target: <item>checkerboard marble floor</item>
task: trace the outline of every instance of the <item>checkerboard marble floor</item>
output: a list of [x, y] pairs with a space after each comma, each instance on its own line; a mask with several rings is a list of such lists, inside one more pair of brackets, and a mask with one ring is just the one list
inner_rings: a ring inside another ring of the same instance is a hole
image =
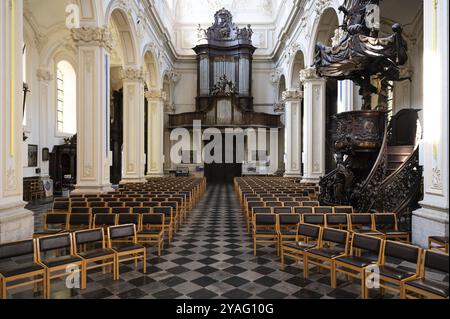
[[[359, 285], [343, 281], [338, 281], [338, 289], [332, 289], [329, 284], [330, 280], [327, 272], [318, 273], [312, 268], [310, 279], [303, 279], [302, 266], [288, 261], [284, 271], [280, 271], [280, 262], [274, 246], [258, 246], [258, 257], [253, 256], [251, 237], [247, 233], [239, 202], [231, 185], [208, 185], [207, 192], [197, 206], [191, 213], [188, 221], [176, 235], [173, 241], [160, 258], [156, 257], [154, 247], [149, 247], [148, 274], [142, 274], [140, 265], [136, 271], [133, 264], [120, 266], [120, 281], [113, 281], [111, 274], [103, 274], [101, 270], [88, 273], [87, 289], [82, 291], [77, 289], [67, 289], [63, 280], [55, 280], [52, 284], [52, 298], [111, 299], [141, 298], [148, 299], [206, 299], [213, 298], [242, 299], [333, 299], [337, 298], [352, 299], [359, 298]], [[19, 288], [11, 293], [13, 298], [42, 298], [34, 294], [28, 289]], [[35, 211], [37, 224], [41, 223], [41, 214], [49, 207], [39, 204], [28, 206]], [[432, 278], [448, 282], [448, 276], [433, 272]], [[411, 269], [412, 265], [396, 263], [398, 267]], [[376, 292], [371, 292], [371, 298], [379, 298]], [[393, 298], [386, 294], [383, 298]]]

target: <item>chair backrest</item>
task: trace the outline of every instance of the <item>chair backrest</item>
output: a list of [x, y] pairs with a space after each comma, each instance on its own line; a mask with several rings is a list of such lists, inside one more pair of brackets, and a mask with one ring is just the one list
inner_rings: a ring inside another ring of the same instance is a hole
[[118, 202], [119, 199], [117, 198], [111, 197], [107, 197], [109, 198], [103, 198], [103, 201], [108, 203], [111, 202]]
[[280, 202], [274, 201], [267, 201], [266, 203], [266, 207], [281, 207], [284, 205]]
[[338, 207], [334, 207], [334, 213], [337, 214], [352, 214], [353, 212], [353, 207], [349, 206], [336, 206]]
[[38, 238], [39, 251], [44, 252], [59, 249], [67, 248], [71, 248], [72, 241], [71, 239], [71, 235], [68, 233], [63, 233], [65, 234], [61, 234]]
[[75, 242], [76, 246], [79, 245], [87, 244], [100, 242], [104, 245], [104, 233], [101, 227], [96, 229], [87, 230], [83, 230], [74, 232], [74, 234]]
[[92, 201], [94, 202], [90, 202], [89, 205], [91, 207], [106, 207], [106, 205], [107, 203], [103, 201]]
[[158, 202], [150, 201], [146, 201], [142, 203], [142, 207], [157, 207], [161, 206], [160, 204], [162, 203]]
[[386, 260], [386, 257], [393, 258], [412, 263], [419, 264], [420, 262], [421, 249], [419, 247], [403, 243], [388, 240], [385, 242], [384, 253], [384, 257]]
[[441, 252], [439, 252], [427, 250], [425, 253], [424, 263], [424, 267], [427, 268], [440, 271], [444, 273], [449, 273], [449, 254], [445, 254]]
[[136, 225], [134, 224], [130, 224], [126, 225], [114, 226], [108, 228], [108, 233], [111, 240], [123, 238], [134, 237], [136, 236]]
[[342, 245], [347, 245], [348, 243], [349, 237], [349, 233], [346, 231], [336, 229], [328, 228], [324, 228], [322, 232], [322, 235], [321, 242], [329, 242]]
[[247, 201], [247, 206], [250, 211], [251, 211], [253, 207], [264, 207], [265, 205], [266, 204], [262, 201], [249, 201], [248, 203]]
[[130, 214], [131, 212], [131, 208], [129, 207], [115, 207], [111, 209], [111, 212], [114, 214]]
[[308, 224], [301, 223], [299, 226], [298, 233], [299, 236], [302, 236], [316, 240], [318, 240], [320, 236], [321, 228], [320, 226]]
[[296, 214], [286, 213], [288, 214], [278, 214], [278, 219], [280, 227], [281, 226], [292, 226], [297, 225], [300, 223], [301, 219], [300, 215]]
[[76, 202], [72, 201], [71, 204], [71, 208], [76, 207], [88, 207], [88, 203], [84, 201], [79, 201], [81, 202], [75, 201]]
[[340, 213], [338, 214], [326, 214], [326, 227], [337, 227], [348, 228], [348, 216], [349, 215]]
[[150, 214], [152, 210], [151, 207], [134, 207], [133, 210], [133, 214]]
[[252, 214], [271, 214], [272, 212], [272, 208], [270, 207], [253, 207], [252, 210]]
[[63, 211], [67, 212], [69, 210], [70, 202], [68, 201], [54, 201], [52, 209], [55, 211]]
[[303, 214], [303, 223], [311, 224], [316, 225], [324, 226], [325, 224], [325, 215], [323, 214]]
[[317, 214], [333, 214], [333, 207], [325, 206], [316, 206], [318, 207], [314, 207], [314, 213]]
[[144, 228], [147, 227], [163, 226], [165, 223], [165, 215], [163, 214], [143, 214], [142, 217], [142, 225]]
[[153, 213], [156, 214], [164, 214], [166, 217], [166, 222], [168, 217], [173, 214], [173, 210], [172, 207], [154, 207], [153, 209]]
[[140, 215], [138, 214], [119, 214], [118, 217], [118, 225], [134, 224], [137, 226], [139, 226], [140, 222]]
[[109, 214], [111, 212], [111, 208], [107, 207], [95, 207], [91, 209], [91, 212], [93, 215], [98, 214]]
[[255, 218], [254, 216], [256, 226], [276, 226], [277, 222], [277, 216], [273, 214], [255, 214]]
[[98, 198], [98, 195], [96, 194], [86, 194], [85, 193], [84, 198], [88, 199], [89, 198]]
[[317, 201], [302, 201], [302, 206], [307, 207], [317, 207], [319, 206], [319, 202]]
[[46, 226], [52, 225], [62, 225], [65, 227], [68, 218], [68, 214], [60, 213], [48, 213], [45, 215], [44, 222]]
[[89, 204], [93, 202], [102, 202], [101, 199], [102, 198], [100, 198], [96, 196], [97, 197], [91, 197], [85, 198], [85, 201], [89, 203]]
[[371, 229], [372, 229], [373, 225], [373, 215], [371, 214], [361, 214], [357, 213], [359, 214], [351, 214], [350, 217], [350, 223], [351, 229], [355, 229], [361, 227], [367, 227]]
[[129, 197], [120, 197], [119, 200], [121, 202], [132, 202], [136, 199]]
[[397, 230], [397, 226], [396, 215], [392, 213], [375, 213], [374, 216], [376, 228], [378, 230]]
[[108, 207], [113, 208], [120, 207], [124, 207], [124, 202], [116, 201], [118, 202], [108, 202], [107, 205]]
[[112, 226], [116, 225], [117, 221], [117, 215], [115, 214], [97, 214], [95, 215], [94, 216], [94, 227], [101, 226]]
[[125, 202], [125, 207], [129, 207], [132, 208], [136, 207], [140, 207], [142, 206], [141, 202]]
[[72, 207], [70, 211], [72, 215], [73, 214], [90, 214], [91, 212], [91, 208], [85, 207]]
[[352, 252], [355, 249], [367, 251], [379, 255], [380, 251], [381, 251], [382, 245], [383, 240], [381, 238], [370, 236], [354, 233], [353, 232], [352, 245]]
[[303, 215], [304, 214], [313, 214], [313, 207], [294, 207], [293, 210], [294, 213], [297, 214]]
[[166, 206], [167, 208], [167, 206], [172, 207], [174, 211], [178, 209], [178, 203], [174, 201], [169, 201], [161, 203], [162, 206]]
[[274, 213], [277, 214], [291, 214], [292, 212], [291, 207], [274, 207], [273, 210]]
[[68, 225], [71, 226], [85, 226], [90, 228], [92, 223], [92, 216], [89, 214], [70, 214], [69, 217]]
[[33, 239], [29, 239], [31, 240], [27, 240], [9, 243], [4, 244], [0, 244], [0, 260], [2, 259], [6, 259], [27, 255], [34, 254], [35, 247], [35, 243]]

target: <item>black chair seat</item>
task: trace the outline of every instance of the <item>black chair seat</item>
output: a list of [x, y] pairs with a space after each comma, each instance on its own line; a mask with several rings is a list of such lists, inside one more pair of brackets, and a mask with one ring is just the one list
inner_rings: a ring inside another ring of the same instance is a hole
[[333, 258], [343, 254], [344, 252], [345, 251], [335, 249], [325, 248], [316, 248], [308, 251], [309, 253], [323, 257], [329, 258]]
[[147, 229], [142, 231], [141, 231], [137, 233], [138, 237], [140, 235], [158, 235], [162, 233], [162, 230], [160, 229]]
[[283, 245], [284, 247], [288, 247], [288, 248], [297, 250], [302, 251], [306, 251], [306, 250], [314, 248], [316, 246], [315, 244], [297, 243], [288, 243]]
[[104, 257], [109, 255], [113, 255], [114, 253], [114, 251], [110, 249], [102, 248], [98, 249], [91, 250], [86, 252], [78, 253], [78, 255], [85, 259], [91, 259], [100, 257]]
[[432, 236], [431, 235], [430, 239], [443, 244], [449, 244], [449, 237]]
[[63, 265], [79, 262], [82, 260], [78, 257], [67, 255], [69, 256], [64, 256], [51, 258], [47, 258], [43, 260], [42, 261], [43, 264], [48, 267], [51, 268]]
[[131, 251], [134, 250], [142, 249], [145, 247], [143, 246], [138, 244], [130, 243], [121, 243], [112, 247], [113, 250], [120, 253], [121, 252]]
[[297, 235], [297, 231], [295, 230], [283, 229], [285, 230], [282, 230], [280, 231], [281, 235], [292, 236], [293, 236]]
[[382, 265], [384, 266], [380, 266], [379, 271], [380, 271], [380, 275], [390, 278], [398, 280], [401, 280], [414, 276], [415, 274], [411, 272], [401, 270], [387, 265]]
[[449, 298], [449, 288], [447, 284], [447, 286], [435, 281], [427, 279], [418, 279], [406, 283], [407, 286], [409, 286], [417, 288], [427, 292], [435, 294], [445, 298]]
[[0, 274], [6, 278], [8, 278], [16, 276], [34, 272], [36, 271], [43, 270], [43, 266], [33, 263], [25, 263], [27, 264], [22, 264], [18, 266], [13, 266], [0, 268]]
[[362, 257], [356, 256], [342, 256], [344, 257], [340, 257], [336, 258], [337, 261], [353, 266], [362, 268], [365, 267], [366, 267], [374, 263], [374, 261], [369, 258]]
[[256, 234], [259, 235], [277, 235], [277, 233], [275, 229], [256, 229]]
[[34, 234], [36, 237], [36, 235], [40, 236], [53, 235], [64, 232], [61, 230], [42, 230], [44, 231], [35, 232]]

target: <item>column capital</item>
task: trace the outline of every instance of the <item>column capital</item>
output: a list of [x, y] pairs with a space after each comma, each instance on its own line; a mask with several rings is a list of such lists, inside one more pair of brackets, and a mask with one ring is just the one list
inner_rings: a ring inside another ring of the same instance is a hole
[[293, 101], [297, 101], [303, 99], [303, 92], [299, 90], [287, 90], [282, 93], [282, 101], [284, 102]]
[[159, 100], [163, 102], [167, 100], [167, 95], [165, 91], [161, 90], [155, 90], [157, 89], [153, 90], [146, 91], [144, 95], [145, 97], [148, 101], [152, 101]]
[[142, 68], [123, 68], [120, 73], [120, 76], [122, 80], [139, 81], [143, 81], [144, 79], [144, 72]]
[[53, 74], [48, 70], [46, 69], [38, 69], [36, 73], [36, 75], [39, 81], [46, 82], [52, 81], [54, 78]]
[[111, 31], [107, 28], [84, 26], [80, 28], [75, 28], [71, 29], [71, 34], [72, 38], [76, 45], [92, 45], [99, 46], [103, 47], [109, 51], [113, 50], [114, 42], [113, 37]]
[[319, 77], [316, 71], [316, 69], [311, 67], [312, 68], [307, 68], [300, 71], [299, 74], [300, 79], [300, 83], [303, 83], [315, 80], [324, 80], [323, 78]]

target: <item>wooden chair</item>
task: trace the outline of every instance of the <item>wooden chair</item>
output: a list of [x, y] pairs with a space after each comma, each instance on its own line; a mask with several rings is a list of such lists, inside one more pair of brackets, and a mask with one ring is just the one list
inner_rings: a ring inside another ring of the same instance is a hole
[[335, 228], [343, 230], [348, 230], [349, 226], [348, 214], [336, 213], [334, 214], [326, 214], [325, 217], [325, 227], [330, 228]]
[[305, 223], [319, 226], [324, 227], [325, 225], [325, 215], [323, 214], [303, 214], [302, 218], [303, 216], [302, 222]]
[[274, 214], [262, 214], [256, 213], [253, 218], [253, 236], [254, 256], [256, 256], [257, 250], [257, 243], [271, 243], [275, 244], [277, 251], [277, 255], [279, 255], [278, 233], [277, 216]]
[[142, 214], [141, 223], [141, 230], [137, 232], [138, 242], [141, 243], [157, 243], [158, 252], [158, 256], [161, 256], [161, 252], [164, 247], [165, 220], [165, 214]]
[[92, 215], [90, 214], [70, 214], [68, 220], [66, 230], [67, 228], [67, 231], [71, 232], [79, 230], [90, 229], [92, 225]]
[[[120, 276], [120, 263], [126, 262], [131, 260], [135, 261], [135, 265], [136, 269], [138, 260], [142, 260], [143, 264], [143, 272], [146, 273], [146, 248], [137, 242], [137, 238], [136, 225], [131, 224], [129, 225], [125, 225], [113, 226], [108, 228], [108, 248], [112, 249], [116, 253], [115, 266], [115, 280], [118, 280]], [[123, 242], [123, 240], [127, 240], [130, 239], [128, 242]]]
[[[353, 233], [350, 252], [350, 255], [341, 256], [334, 258], [331, 271], [331, 288], [337, 288], [336, 280], [337, 274], [342, 273], [349, 277], [361, 280], [360, 281], [361, 291], [361, 299], [368, 299], [368, 288], [366, 284], [369, 271], [368, 272], [369, 267], [374, 265], [378, 267], [381, 262], [383, 250], [383, 240], [380, 238]], [[361, 252], [366, 252], [370, 254], [369, 256], [361, 256]]]
[[71, 207], [70, 212], [72, 214], [91, 214], [91, 208], [87, 207]]
[[349, 215], [349, 228], [352, 233], [362, 234], [384, 238], [383, 234], [375, 229], [373, 214], [366, 214], [358, 213]]
[[111, 208], [107, 207], [95, 207], [91, 209], [91, 212], [94, 217], [97, 214], [110, 214], [111, 212]]
[[410, 232], [399, 231], [398, 227], [397, 218], [396, 214], [392, 213], [375, 213], [374, 216], [374, 221], [376, 230], [382, 233], [385, 239], [390, 240], [394, 240], [409, 243], [410, 241]]
[[[112, 265], [113, 277], [114, 279], [116, 277], [114, 272], [115, 270], [114, 264], [115, 258], [115, 252], [111, 249], [107, 248], [107, 243], [102, 228], [96, 228], [98, 229], [76, 231], [73, 235], [74, 241], [74, 253], [83, 260], [83, 268], [82, 266], [83, 273], [82, 277], [84, 281], [83, 286], [86, 286], [87, 271], [102, 267], [104, 271], [106, 266]], [[87, 251], [81, 248], [91, 245], [97, 245], [100, 244], [100, 247], [95, 247]]]
[[38, 238], [44, 236], [52, 235], [67, 231], [66, 230], [68, 217], [68, 214], [64, 213], [46, 213], [44, 216], [44, 227], [43, 231], [33, 233], [33, 238]]
[[56, 201], [55, 199], [55, 203], [54, 201], [51, 212], [54, 213], [69, 213], [70, 203], [68, 200], [60, 201]]
[[321, 268], [330, 270], [329, 271], [333, 274], [332, 270], [334, 266], [334, 259], [348, 255], [349, 241], [350, 237], [348, 231], [326, 228], [321, 231], [321, 236], [319, 240], [319, 247], [311, 249], [305, 252], [304, 259], [304, 278], [309, 278], [309, 265], [312, 264], [316, 266], [320, 270]]
[[273, 207], [273, 213], [276, 214], [291, 214], [292, 212], [292, 211], [291, 207]]
[[318, 206], [314, 207], [314, 213], [317, 214], [333, 214], [334, 212], [333, 207], [325, 206]]
[[353, 207], [351, 206], [338, 206], [334, 207], [334, 213], [337, 214], [353, 214], [354, 212]]
[[428, 238], [428, 242], [429, 250], [436, 250], [441, 251], [448, 254], [449, 252], [449, 237], [435, 236], [431, 236]]
[[165, 231], [167, 234], [169, 243], [170, 245], [173, 237], [174, 218], [173, 215], [172, 207], [154, 207], [153, 209], [153, 213], [156, 214], [161, 214], [165, 215]]
[[35, 246], [35, 239], [10, 243], [0, 244], [0, 261], [7, 260], [14, 257], [31, 256], [30, 260], [25, 263], [21, 263], [13, 266], [9, 266], [6, 264], [0, 264], [0, 298], [4, 299], [8, 299], [8, 290], [30, 285], [34, 285], [35, 289], [37, 284], [42, 283], [44, 292], [43, 295], [45, 295], [46, 288], [45, 271], [44, 267], [37, 262], [37, 258]]
[[300, 223], [298, 229], [298, 230], [295, 242], [283, 242], [281, 246], [281, 269], [284, 270], [284, 265], [286, 257], [292, 258], [298, 262], [303, 261], [304, 257], [306, 251], [313, 248], [317, 248], [319, 244], [319, 240], [322, 228], [318, 226]]
[[[383, 257], [379, 268], [380, 282], [380, 292], [383, 296], [385, 290], [398, 294], [401, 298], [405, 298], [405, 284], [406, 282], [420, 277], [421, 255], [421, 250], [419, 247], [403, 243], [391, 241], [385, 241]], [[401, 261], [405, 261], [416, 265], [416, 269], [415, 272], [408, 271], [385, 264], [388, 260], [395, 259]]]
[[[38, 238], [37, 243], [37, 262], [45, 267], [46, 289], [45, 294], [45, 298], [50, 298], [51, 294], [51, 280], [54, 279], [76, 274], [80, 274], [81, 280], [81, 289], [85, 289], [84, 283], [87, 281], [83, 277], [83, 260], [74, 253], [74, 247], [71, 234], [69, 233], [60, 234]], [[55, 257], [50, 257], [46, 255], [50, 252], [59, 252]], [[61, 255], [62, 250], [66, 252], [65, 254]], [[70, 266], [71, 271], [67, 271]]]
[[408, 299], [413, 299], [418, 297], [422, 297], [434, 299], [449, 299], [449, 286], [444, 284], [441, 282], [428, 278], [427, 273], [428, 269], [440, 271], [448, 276], [449, 272], [449, 255], [434, 251], [426, 250], [421, 267], [420, 278], [406, 282], [404, 286], [404, 296]]
[[302, 201], [302, 206], [307, 207], [316, 207], [320, 206], [320, 203], [317, 201]]
[[278, 235], [279, 251], [281, 250], [281, 246], [286, 242], [296, 242], [298, 235], [298, 231], [299, 225], [301, 221], [301, 216], [297, 214], [286, 213], [288, 214], [277, 214], [278, 220]]

